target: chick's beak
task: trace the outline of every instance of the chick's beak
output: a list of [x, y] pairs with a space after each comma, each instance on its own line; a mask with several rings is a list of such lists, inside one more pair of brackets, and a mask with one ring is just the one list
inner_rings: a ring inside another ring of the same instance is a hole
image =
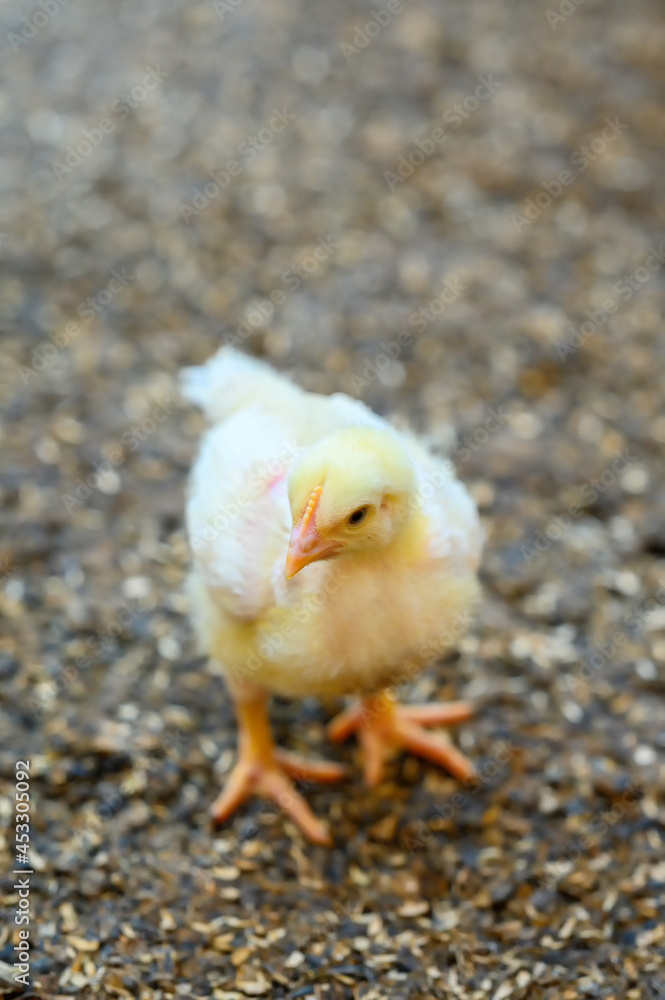
[[304, 513], [300, 519], [294, 526], [291, 534], [285, 569], [286, 579], [291, 579], [303, 568], [313, 562], [329, 557], [339, 549], [339, 543], [322, 538], [317, 529], [315, 519], [316, 511], [323, 487], [318, 487], [311, 495]]

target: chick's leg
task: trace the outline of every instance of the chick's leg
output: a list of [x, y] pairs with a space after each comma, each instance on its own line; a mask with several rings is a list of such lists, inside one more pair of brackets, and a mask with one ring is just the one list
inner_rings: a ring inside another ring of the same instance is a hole
[[386, 759], [396, 750], [410, 751], [443, 767], [460, 780], [466, 780], [476, 775], [473, 765], [450, 743], [425, 732], [426, 726], [447, 725], [465, 721], [473, 715], [473, 707], [464, 702], [418, 706], [400, 705], [387, 690], [367, 698], [335, 718], [330, 724], [329, 733], [333, 741], [341, 741], [357, 731], [364, 760], [364, 771], [367, 784], [376, 786], [381, 780]]
[[271, 800], [284, 809], [310, 840], [320, 844], [331, 844], [330, 836], [324, 823], [317, 819], [291, 779], [330, 782], [341, 779], [345, 773], [343, 765], [327, 762], [309, 762], [299, 756], [279, 750], [275, 745], [267, 713], [267, 695], [254, 693], [251, 697], [235, 700], [239, 731], [238, 758], [222, 792], [213, 805], [211, 811], [214, 821], [221, 824], [249, 797], [255, 794]]

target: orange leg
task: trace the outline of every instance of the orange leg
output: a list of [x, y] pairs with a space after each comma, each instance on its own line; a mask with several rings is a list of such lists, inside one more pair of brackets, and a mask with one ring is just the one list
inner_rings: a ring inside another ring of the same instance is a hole
[[222, 792], [210, 809], [215, 823], [222, 823], [253, 793], [271, 800], [285, 810], [311, 841], [329, 846], [332, 842], [326, 825], [316, 818], [290, 778], [323, 782], [333, 782], [341, 779], [346, 772], [343, 765], [330, 762], [309, 762], [297, 755], [276, 749], [267, 714], [267, 697], [258, 695], [250, 700], [237, 700], [236, 707], [239, 729], [239, 741], [238, 758]]
[[385, 761], [393, 750], [410, 751], [443, 767], [461, 781], [475, 776], [474, 767], [452, 744], [424, 731], [427, 726], [448, 725], [468, 720], [473, 714], [472, 706], [464, 702], [418, 706], [400, 705], [390, 693], [386, 691], [366, 699], [337, 716], [330, 724], [329, 733], [332, 741], [342, 741], [354, 732], [358, 732], [364, 763], [365, 781], [370, 785], [377, 785], [382, 777]]

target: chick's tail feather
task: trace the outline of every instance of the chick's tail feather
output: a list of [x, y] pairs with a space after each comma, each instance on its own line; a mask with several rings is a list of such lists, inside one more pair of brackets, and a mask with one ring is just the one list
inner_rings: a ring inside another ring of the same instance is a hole
[[267, 400], [274, 402], [276, 398], [298, 392], [297, 387], [287, 382], [264, 363], [240, 352], [229, 346], [224, 346], [202, 366], [182, 368], [179, 379], [180, 391], [184, 398], [201, 409], [210, 423], [214, 425], [226, 420], [230, 415], [254, 401]]

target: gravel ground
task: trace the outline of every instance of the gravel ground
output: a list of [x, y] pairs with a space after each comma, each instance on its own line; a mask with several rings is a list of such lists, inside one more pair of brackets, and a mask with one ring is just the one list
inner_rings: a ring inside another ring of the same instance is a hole
[[[305, 0], [88, 4], [44, 0], [2, 6], [3, 141], [0, 154], [3, 359], [0, 705], [1, 849], [0, 991], [9, 996], [395, 999], [665, 997], [664, 851], [665, 689], [664, 294], [665, 177], [662, 162], [665, 23], [657, 2], [492, 0], [314, 4]], [[399, 759], [377, 792], [363, 789], [353, 744], [330, 751], [324, 726], [337, 704], [276, 702], [272, 717], [283, 744], [350, 763], [354, 776], [340, 787], [306, 789], [312, 805], [333, 826], [335, 849], [313, 848], [274, 810], [254, 800], [220, 831], [211, 830], [206, 812], [234, 758], [235, 726], [223, 683], [197, 654], [181, 588], [188, 560], [182, 517], [185, 481], [204, 425], [174, 391], [177, 369], [208, 358], [225, 336], [318, 391], [344, 390], [417, 429], [454, 458], [479, 505], [489, 534], [483, 568], [484, 602], [458, 654], [434, 665], [408, 697], [473, 698], [479, 715], [454, 735], [481, 773], [469, 789], [414, 759]], [[14, 765], [30, 759], [30, 985], [18, 981], [14, 833]]]

